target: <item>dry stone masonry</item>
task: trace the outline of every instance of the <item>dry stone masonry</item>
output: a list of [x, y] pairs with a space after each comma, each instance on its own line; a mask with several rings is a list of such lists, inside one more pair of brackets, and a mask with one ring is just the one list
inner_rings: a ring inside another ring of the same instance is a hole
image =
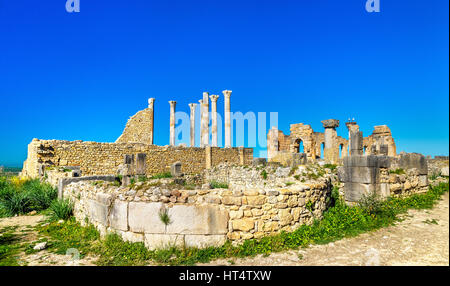
[[[324, 132], [315, 132], [310, 125], [299, 123], [290, 125], [290, 134], [286, 135], [275, 127], [269, 130], [267, 137], [267, 158], [253, 158], [253, 148], [232, 147], [230, 96], [232, 91], [224, 90], [225, 134], [225, 148], [218, 148], [217, 96], [204, 92], [200, 104], [200, 147], [195, 147], [195, 103], [190, 103], [190, 147], [175, 146], [176, 101], [170, 101], [170, 137], [168, 146], [154, 146], [154, 98], [150, 98], [148, 107], [129, 119], [123, 133], [115, 143], [108, 143], [34, 139], [28, 146], [28, 154], [21, 175], [34, 178], [41, 178], [58, 187], [58, 197], [73, 201], [75, 217], [82, 223], [91, 222], [104, 234], [111, 232], [118, 233], [125, 241], [144, 242], [149, 249], [165, 248], [170, 246], [195, 247], [221, 246], [227, 240], [237, 243], [295, 229], [320, 218], [330, 205], [333, 186], [337, 186], [348, 204], [354, 204], [366, 195], [377, 194], [381, 197], [402, 196], [424, 192], [428, 189], [428, 174], [438, 177], [448, 176], [448, 158], [427, 159], [421, 154], [396, 153], [396, 147], [390, 129], [385, 125], [375, 126], [372, 135], [365, 138], [354, 120], [346, 122], [348, 139], [338, 136], [336, 130], [340, 120], [330, 119], [322, 121]], [[209, 120], [211, 111], [211, 143]], [[446, 165], [439, 163], [445, 159]]]

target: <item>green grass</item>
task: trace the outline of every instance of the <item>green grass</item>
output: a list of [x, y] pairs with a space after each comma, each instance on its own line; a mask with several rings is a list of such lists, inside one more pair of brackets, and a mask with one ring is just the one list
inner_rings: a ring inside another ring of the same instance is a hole
[[19, 215], [29, 213], [27, 212], [35, 211], [39, 212], [50, 207], [52, 201], [56, 199], [58, 191], [49, 184], [41, 182], [37, 179], [32, 180], [20, 181], [16, 178], [14, 182], [10, 178], [0, 177], [0, 217]]
[[397, 175], [405, 174], [405, 173], [404, 169], [400, 168], [393, 170], [389, 170], [389, 173], [392, 174], [399, 174]]
[[227, 189], [229, 188], [228, 184], [220, 182], [215, 181], [211, 181], [210, 184], [212, 189]]
[[15, 228], [13, 227], [7, 227], [0, 230], [0, 266], [19, 266], [18, 262], [17, 257], [22, 247], [20, 243], [20, 238], [18, 234], [14, 234]]
[[338, 166], [334, 164], [330, 164], [328, 163], [326, 164], [322, 167], [329, 169], [333, 170], [332, 171], [336, 169], [337, 167]]
[[283, 232], [279, 234], [258, 239], [247, 240], [241, 245], [233, 246], [229, 240], [222, 247], [209, 247], [204, 249], [190, 248], [178, 248], [172, 247], [165, 249], [153, 251], [146, 249], [143, 243], [136, 243], [124, 242], [118, 235], [110, 234], [104, 239], [100, 241], [98, 233], [93, 226], [81, 227], [73, 218], [61, 224], [52, 223], [47, 226], [41, 228], [41, 232], [51, 237], [50, 248], [59, 250], [63, 254], [67, 248], [77, 248], [85, 254], [90, 253], [98, 256], [97, 265], [145, 265], [151, 262], [163, 265], [192, 265], [198, 263], [204, 263], [220, 258], [231, 259], [237, 257], [254, 256], [258, 254], [267, 255], [274, 252], [305, 247], [311, 244], [323, 244], [375, 230], [387, 226], [392, 225], [401, 220], [401, 215], [409, 209], [431, 209], [444, 193], [449, 191], [449, 183], [442, 183], [435, 187], [431, 187], [427, 193], [414, 195], [404, 198], [389, 198], [385, 201], [379, 201], [374, 198], [361, 201], [356, 207], [347, 206], [338, 195], [337, 189], [333, 190], [332, 195], [333, 205], [324, 214], [322, 220], [315, 220], [312, 225], [303, 225], [293, 232]]
[[157, 179], [168, 178], [172, 178], [172, 176], [170, 172], [164, 172], [166, 173], [161, 173], [153, 175], [150, 179]]

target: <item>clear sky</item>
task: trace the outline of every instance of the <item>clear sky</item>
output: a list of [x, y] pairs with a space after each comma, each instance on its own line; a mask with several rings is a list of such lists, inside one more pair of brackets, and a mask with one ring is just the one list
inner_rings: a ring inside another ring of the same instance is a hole
[[[364, 0], [280, 0], [274, 1], [152, 0], [81, 0], [81, 13], [66, 13], [64, 1], [0, 0], [0, 116], [2, 127], [0, 134], [0, 165], [20, 166], [26, 157], [27, 145], [33, 138], [113, 142], [119, 137], [129, 117], [147, 106], [147, 99], [155, 96], [155, 143], [163, 146], [169, 144], [169, 99], [178, 101], [177, 110], [189, 112], [188, 102], [198, 102], [205, 90], [219, 95], [224, 88], [232, 90], [232, 111], [279, 112], [279, 129], [289, 134], [289, 124], [302, 122], [311, 125], [315, 131], [323, 132], [321, 120], [333, 118], [342, 121], [337, 134], [348, 137], [344, 122], [350, 117], [355, 117], [365, 136], [371, 135], [374, 125], [388, 124], [396, 141], [398, 151], [419, 152], [428, 155], [449, 155], [449, 0], [380, 0], [381, 13], [367, 13]], [[218, 102], [218, 110], [223, 113], [223, 95]]]

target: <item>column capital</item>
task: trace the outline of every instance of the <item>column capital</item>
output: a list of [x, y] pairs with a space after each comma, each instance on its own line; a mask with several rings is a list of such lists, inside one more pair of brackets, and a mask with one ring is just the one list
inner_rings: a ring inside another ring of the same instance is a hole
[[195, 109], [197, 105], [197, 103], [189, 103], [188, 105], [191, 109]]
[[210, 98], [212, 102], [217, 102], [217, 101], [219, 97], [219, 95], [211, 95]]
[[149, 98], [148, 101], [149, 107], [152, 107], [155, 101], [155, 98]]
[[169, 103], [171, 106], [175, 106], [177, 102], [175, 101], [169, 101]]
[[333, 119], [327, 119], [329, 120], [324, 120], [320, 122], [322, 123], [324, 128], [335, 128], [339, 126], [339, 120]]
[[222, 92], [225, 97], [230, 97], [232, 92], [231, 90], [225, 90]]

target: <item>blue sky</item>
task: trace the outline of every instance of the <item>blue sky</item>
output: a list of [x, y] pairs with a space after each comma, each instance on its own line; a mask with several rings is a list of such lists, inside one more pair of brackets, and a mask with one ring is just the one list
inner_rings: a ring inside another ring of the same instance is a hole
[[[224, 88], [232, 90], [232, 111], [279, 112], [279, 129], [289, 134], [289, 124], [303, 122], [311, 125], [315, 131], [323, 131], [321, 120], [335, 118], [342, 121], [337, 134], [348, 137], [344, 122], [351, 116], [357, 120], [365, 136], [371, 135], [374, 125], [387, 124], [391, 129], [399, 151], [418, 152], [428, 155], [449, 155], [449, 75], [448, 0], [381, 0], [381, 13], [366, 13], [365, 0], [265, 1], [135, 0], [131, 1], [101, 0], [81, 0], [81, 13], [66, 13], [64, 1], [0, 0], [0, 104], [2, 128], [0, 135], [0, 164], [20, 166], [26, 157], [27, 145], [33, 138], [113, 142], [119, 137], [129, 116], [146, 107], [148, 97], [155, 97], [155, 144], [166, 145], [169, 141], [169, 99], [178, 101], [177, 110], [189, 112], [188, 102], [198, 102], [205, 90], [219, 95]], [[223, 113], [223, 95], [218, 101], [218, 110]]]

